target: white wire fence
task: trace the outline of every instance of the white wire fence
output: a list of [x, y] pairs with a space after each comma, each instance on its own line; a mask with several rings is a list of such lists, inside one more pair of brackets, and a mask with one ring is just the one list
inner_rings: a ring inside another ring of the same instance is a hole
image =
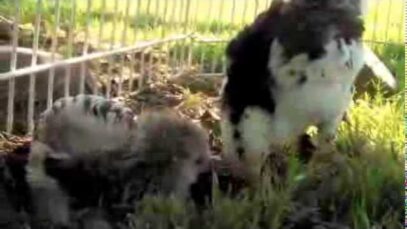
[[[142, 89], [144, 85], [159, 77], [174, 77], [190, 70], [202, 77], [224, 76], [226, 65], [223, 53], [228, 39], [263, 10], [267, 8], [272, 0], [108, 0], [0, 0], [0, 77], [0, 129], [9, 132], [16, 130], [29, 134], [33, 131], [35, 116], [44, 109], [51, 106], [54, 100], [60, 97], [84, 93], [100, 94], [110, 97]], [[387, 13], [376, 7], [370, 17], [372, 29], [368, 29], [371, 34], [366, 40], [374, 44], [391, 44], [403, 40], [402, 23], [404, 14], [402, 8], [398, 7], [401, 0], [386, 0]]]

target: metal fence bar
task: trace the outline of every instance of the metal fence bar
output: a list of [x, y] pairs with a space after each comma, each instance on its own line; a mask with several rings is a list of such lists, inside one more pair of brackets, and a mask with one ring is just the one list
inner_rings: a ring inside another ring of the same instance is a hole
[[[163, 17], [162, 17], [164, 21], [164, 24], [162, 25], [161, 32], [161, 38], [164, 38], [167, 34], [167, 32], [165, 28], [166, 27], [166, 23], [169, 23], [167, 22], [168, 6], [168, 1], [164, 1], [163, 12]], [[158, 3], [157, 1], [157, 5], [159, 5]]]
[[[173, 42], [182, 40], [191, 37], [191, 35], [177, 35], [179, 36], [170, 37], [168, 38], [145, 42], [140, 44], [136, 44], [132, 46], [114, 49], [112, 50], [90, 53], [85, 56], [81, 56], [62, 60], [51, 63], [38, 65], [34, 67], [27, 67], [18, 69], [13, 72], [0, 73], [0, 81], [23, 76], [32, 73], [38, 73], [38, 72], [50, 69], [54, 67], [66, 66], [67, 65], [79, 63], [84, 61], [88, 61], [99, 58], [107, 57], [124, 53], [129, 53], [139, 51], [149, 47], [160, 45], [169, 42]], [[10, 51], [10, 49], [2, 49], [5, 51]], [[15, 52], [19, 52], [19, 48], [17, 48]]]
[[267, 8], [268, 8], [272, 2], [274, 0], [266, 0], [266, 5], [265, 3], [266, 7]]
[[129, 56], [130, 66], [131, 70], [128, 82], [128, 91], [133, 91], [135, 74], [133, 73], [135, 66], [134, 54], [132, 52]]
[[101, 3], [101, 11], [99, 19], [98, 37], [97, 43], [97, 47], [100, 48], [102, 42], [104, 25], [105, 18], [106, 4], [106, 0], [102, 0]]
[[[147, 15], [149, 16], [151, 12], [151, 10], [152, 0], [147, 0], [146, 11], [146, 15]], [[148, 37], [148, 35], [146, 31], [144, 34], [143, 32], [143, 40], [146, 40]]]
[[150, 83], [151, 82], [151, 78], [153, 73], [153, 51], [154, 50], [150, 49], [150, 52], [148, 56], [148, 65], [146, 79], [145, 79], [147, 83]]
[[[170, 30], [172, 34], [173, 33], [176, 33], [177, 24], [176, 17], [176, 10], [178, 6], [178, 1], [180, 0], [174, 0], [171, 12], [171, 16], [169, 21], [172, 25]], [[172, 66], [176, 66], [176, 61], [174, 61], [176, 58], [176, 42], [172, 42], [169, 44], [170, 46], [169, 61]]]
[[[148, 71], [146, 71], [146, 64], [145, 49], [143, 49], [141, 54], [141, 58], [140, 63], [141, 73], [138, 86], [138, 90], [141, 90], [144, 85], [145, 78], [148, 74]], [[146, 15], [148, 15], [150, 14], [151, 0], [147, 0], [146, 11]], [[147, 40], [147, 34], [145, 31], [142, 35], [142, 37], [143, 41]]]
[[140, 66], [140, 75], [138, 83], [138, 90], [142, 90], [142, 89], [144, 85], [145, 75], [146, 73], [144, 65], [145, 67], [145, 49], [144, 49], [139, 50], [143, 53], [141, 53]]
[[190, 40], [189, 38], [189, 45], [187, 46], [187, 50], [186, 63], [189, 68], [192, 67], [192, 57], [193, 59], [192, 55], [194, 40], [193, 36]]
[[[27, 128], [27, 132], [30, 136], [33, 132], [34, 128], [34, 114], [35, 96], [36, 98], [35, 91], [35, 87], [36, 81], [35, 74], [33, 73], [31, 74], [30, 75], [29, 90], [28, 97], [28, 101], [27, 124], [28, 122]], [[37, 65], [37, 54], [39, 43], [40, 30], [41, 14], [42, 0], [37, 0], [36, 9], [36, 15], [34, 31], [33, 44], [33, 53], [31, 61], [31, 67], [33, 67]]]
[[405, 32], [407, 28], [407, 24], [404, 23], [406, 23], [405, 16], [407, 12], [406, 13], [407, 9], [405, 5], [404, 7], [406, 9], [401, 9], [405, 12], [401, 14], [401, 17], [400, 22], [402, 22], [401, 29], [399, 29], [398, 38], [399, 40], [403, 40], [406, 44], [406, 37], [403, 37], [403, 28]]
[[[235, 21], [236, 7], [236, 0], [232, 0], [231, 18], [230, 21], [233, 23]], [[226, 74], [227, 70], [227, 60], [225, 55], [223, 55], [222, 58], [222, 64], [223, 74]]]
[[[193, 17], [191, 20], [192, 24], [191, 22], [190, 28], [194, 31], [197, 30], [198, 20], [198, 16], [200, 9], [200, 4], [198, 4], [202, 1], [196, 0], [195, 3], [196, 3], [194, 7], [193, 8], [194, 9], [192, 13], [193, 13], [194, 16]], [[195, 37], [193, 37], [190, 41], [190, 43], [188, 47], [188, 53], [187, 60], [188, 66], [192, 66], [193, 62], [193, 49], [196, 42]], [[192, 8], [192, 5], [191, 3], [191, 7]], [[191, 9], [191, 11], [193, 10]]]
[[[58, 42], [58, 35], [60, 19], [60, 0], [55, 0], [55, 23], [53, 26], [52, 42], [51, 47], [51, 62], [55, 62], [56, 55]], [[55, 69], [54, 67], [50, 69], [50, 70], [48, 78], [47, 99], [47, 108], [51, 108], [53, 101], [54, 82], [55, 74]]]
[[141, 11], [141, 0], [135, 0], [137, 1], [135, 14], [134, 17], [134, 35], [133, 33], [134, 38], [132, 43], [135, 44], [137, 41], [138, 35], [137, 37], [138, 33], [138, 30], [137, 25], [138, 21], [137, 21]]
[[257, 15], [258, 14], [259, 6], [259, 0], [254, 0], [255, 5], [254, 10], [254, 15]]
[[[161, 17], [162, 14], [160, 14], [160, 0], [156, 0], [155, 2], [155, 6], [154, 15], [157, 15]], [[158, 27], [160, 23], [164, 23], [159, 21], [161, 20], [155, 20], [154, 23], [155, 21], [154, 26], [154, 28]], [[157, 29], [154, 35], [156, 36], [154, 37], [159, 37], [159, 33], [158, 29]], [[166, 0], [165, 2], [167, 2]]]
[[[184, 40], [181, 44], [180, 57], [179, 62], [181, 67], [180, 71], [182, 71], [184, 69], [185, 65], [188, 65], [187, 67], [191, 67], [188, 64], [188, 56], [189, 44], [187, 47], [187, 42], [191, 42], [190, 41]], [[191, 7], [191, 0], [186, 0], [185, 9], [185, 13], [183, 21], [183, 32], [181, 33], [186, 34], [188, 31], [189, 22]]]
[[224, 73], [199, 73], [198, 76], [203, 77], [223, 77], [224, 75]]
[[241, 0], [244, 1], [243, 11], [242, 15], [242, 19], [241, 23], [242, 25], [246, 24], [246, 19], [245, 19], [247, 14], [248, 2], [248, 0]]
[[[164, 1], [163, 12], [163, 24], [161, 30], [160, 38], [163, 39], [168, 33], [169, 32], [165, 29], [168, 22], [167, 20], [168, 14], [168, 10], [169, 6], [168, 1]], [[168, 43], [166, 44], [164, 44], [161, 49], [161, 53], [162, 57], [160, 58], [159, 59], [159, 63], [158, 61], [159, 66], [165, 66], [169, 64], [168, 62], [169, 58], [168, 52], [167, 51], [165, 56], [163, 55], [164, 51], [171, 49]], [[158, 5], [158, 2], [157, 3]]]
[[265, 11], [269, 8], [269, 4], [268, 0], [264, 1], [262, 1], [264, 4], [263, 8], [261, 8], [261, 11]]
[[232, 0], [231, 16], [231, 20], [230, 18], [231, 23], [233, 23], [235, 19], [236, 7], [236, 0]]
[[[189, 38], [193, 35], [189, 34], [190, 35], [180, 35], [163, 39], [158, 39], [126, 47], [106, 51], [102, 51], [89, 54], [85, 56], [81, 56], [63, 60], [52, 63], [43, 64], [32, 67], [19, 68], [13, 72], [0, 73], [0, 81], [7, 80], [14, 78], [20, 77], [25, 75], [33, 73], [37, 73], [41, 71], [47, 70], [53, 67], [67, 66], [68, 65], [79, 63], [83, 61], [89, 61], [95, 59], [107, 57], [124, 53], [129, 53], [139, 51], [151, 46], [154, 46], [171, 42], [179, 41], [180, 40]], [[203, 39], [198, 37], [194, 37], [194, 41], [201, 43], [223, 43], [228, 40], [222, 39]], [[10, 52], [13, 50], [8, 46], [0, 47], [0, 52]], [[380, 44], [388, 44], [388, 42], [377, 41], [369, 40], [364, 40], [364, 42], [371, 43], [369, 42]], [[25, 49], [17, 48], [15, 52], [25, 52]]]
[[379, 41], [367, 39], [363, 39], [362, 42], [373, 44], [382, 45], [392, 45], [399, 44], [398, 42], [386, 41]]
[[[71, 58], [73, 54], [73, 48], [74, 30], [76, 26], [76, 0], [73, 0], [72, 3], [71, 7], [71, 12], [69, 21], [70, 31], [68, 35], [68, 52], [67, 54], [68, 58]], [[70, 88], [71, 72], [71, 68], [70, 66], [66, 66], [65, 70], [64, 89], [64, 96], [67, 97], [70, 95]]]
[[[215, 34], [220, 34], [222, 23], [223, 25], [222, 16], [224, 9], [224, 1], [221, 1], [217, 18], [219, 20], [215, 23], [218, 23], [215, 30]], [[217, 65], [219, 60], [215, 57], [212, 57], [211, 69], [211, 73], [215, 73]]]
[[[15, 9], [15, 17], [13, 22], [12, 41], [12, 48], [10, 66], [10, 72], [12, 72], [16, 71], [17, 67], [17, 52], [16, 52], [18, 44], [18, 33], [19, 27], [18, 27], [20, 19], [20, 0], [16, 0], [14, 5]], [[7, 124], [6, 129], [8, 133], [11, 133], [13, 128], [14, 118], [14, 108], [15, 86], [15, 79], [10, 77], [9, 82], [8, 100], [7, 115]]]
[[[164, 21], [162, 25], [160, 37], [162, 39], [167, 36], [171, 33], [171, 24], [170, 20], [171, 16], [171, 3], [170, 5], [168, 1], [165, 1], [164, 7], [163, 18]], [[161, 66], [169, 66], [170, 64], [170, 54], [171, 46], [170, 42], [162, 45], [161, 54], [162, 58], [160, 58], [160, 60], [158, 64]]]
[[[392, 7], [393, 1], [394, 0], [387, 0], [389, 3], [389, 7], [388, 5], [389, 9], [387, 11], [386, 26], [386, 27], [385, 31], [389, 31], [390, 20], [391, 14], [390, 12]], [[385, 41], [389, 41], [388, 40], [389, 33], [386, 33], [385, 37]]]
[[[124, 22], [124, 27], [121, 40], [121, 47], [125, 47], [126, 46], [127, 34], [128, 23], [130, 7], [131, 5], [131, 0], [126, 0]], [[125, 62], [125, 54], [123, 54], [121, 55], [120, 66], [120, 73], [119, 78], [118, 93], [120, 95], [122, 93], [124, 68]]]
[[[100, 8], [99, 23], [97, 39], [96, 47], [99, 49], [103, 48], [102, 47], [103, 39], [104, 32], [103, 34], [104, 28], [105, 15], [106, 7], [106, 0], [102, 0], [101, 3]], [[100, 62], [99, 61], [96, 65], [98, 75], [99, 74], [101, 74], [102, 70], [102, 63]], [[93, 93], [95, 94], [99, 94], [99, 92], [96, 84], [95, 86], [96, 90], [94, 89]]]
[[[205, 52], [203, 49], [201, 55], [200, 59], [200, 63], [201, 67], [200, 71], [203, 72], [205, 71]], [[207, 17], [205, 18], [211, 18], [211, 14], [213, 5], [213, 1], [212, 0], [208, 0], [210, 1], [210, 5], [209, 5], [207, 13]]]
[[[378, 23], [378, 16], [379, 8], [379, 4], [376, 4], [375, 7], [374, 21], [374, 25], [377, 25]], [[372, 36], [373, 40], [376, 40], [376, 30], [373, 30], [372, 32]]]
[[[108, 98], [110, 98], [110, 94], [112, 87], [112, 78], [111, 78], [113, 70], [113, 56], [109, 56], [108, 59], [108, 72], [107, 76], [108, 78], [106, 83], [107, 87], [106, 86], [105, 96]], [[114, 48], [116, 31], [116, 27], [117, 19], [114, 19], [113, 22], [113, 26], [111, 35], [110, 40], [110, 45], [109, 50], [113, 50]], [[118, 9], [118, 0], [114, 0], [114, 14], [116, 14]]]
[[[178, 47], [174, 49], [174, 57], [175, 67], [176, 73], [174, 74], [179, 74], [181, 65], [181, 61], [180, 61], [182, 50], [182, 44], [183, 43], [179, 42], [176, 44]], [[175, 27], [177, 32], [181, 31], [183, 30], [179, 28], [181, 27], [176, 25], [182, 25], [183, 17], [182, 13], [185, 5], [184, 2], [184, 0], [177, 0], [180, 1], [179, 13], [177, 14], [178, 16], [176, 20]]]
[[[150, 82], [152, 77], [154, 73], [153, 63], [154, 59], [154, 50], [151, 50], [149, 57], [148, 68], [147, 82]], [[154, 1], [155, 5], [154, 10], [152, 14], [153, 15], [160, 15], [159, 12], [159, 1], [161, 0], [156, 0]], [[153, 28], [157, 28], [155, 27], [158, 26], [158, 20], [154, 20], [156, 21], [153, 21]], [[150, 6], [151, 8], [153, 7], [151, 6]]]
[[[133, 9], [133, 12], [135, 12], [132, 22], [133, 22], [133, 40], [131, 41], [131, 45], [135, 44], [137, 40], [137, 32], [138, 30], [136, 26], [137, 20], [136, 20], [139, 14], [140, 6], [140, 0], [134, 0], [130, 2], [138, 1], [137, 2], [137, 4], [135, 4], [135, 9]], [[134, 58], [134, 53], [130, 53], [129, 57], [130, 61], [131, 70], [134, 71], [136, 66], [135, 57]], [[135, 74], [131, 74], [130, 76], [128, 88], [129, 91], [133, 91], [134, 83], [134, 78]]]
[[[85, 30], [84, 47], [83, 45], [82, 55], [84, 55], [84, 56], [88, 54], [89, 44], [89, 36], [90, 16], [90, 12], [92, 4], [92, 2], [91, 0], [87, 0], [86, 17]], [[84, 93], [85, 83], [85, 72], [86, 62], [82, 62], [80, 68], [80, 76], [79, 89], [79, 93], [82, 94]], [[97, 89], [93, 88], [94, 91], [97, 91], [95, 90]]]

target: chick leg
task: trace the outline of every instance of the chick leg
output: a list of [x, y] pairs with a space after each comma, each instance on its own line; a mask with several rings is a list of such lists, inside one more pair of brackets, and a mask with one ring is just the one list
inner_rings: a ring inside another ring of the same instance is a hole
[[320, 152], [330, 152], [334, 150], [334, 146], [336, 138], [336, 132], [339, 125], [342, 119], [342, 115], [338, 117], [329, 121], [324, 122], [319, 125], [318, 126], [318, 143], [320, 150]]

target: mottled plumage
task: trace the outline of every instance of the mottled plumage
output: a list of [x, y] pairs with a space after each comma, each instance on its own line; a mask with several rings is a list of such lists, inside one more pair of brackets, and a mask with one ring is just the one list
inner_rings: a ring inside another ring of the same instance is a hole
[[292, 0], [290, 1], [274, 1], [269, 9], [257, 17], [254, 23], [243, 29], [229, 44], [227, 48], [228, 66], [227, 75], [222, 92], [223, 103], [222, 108], [223, 113], [222, 132], [226, 153], [236, 154], [241, 160], [247, 161], [258, 170], [264, 158], [273, 150], [293, 141], [311, 125], [316, 125], [319, 129], [321, 141], [331, 141], [335, 135], [336, 129], [349, 105], [352, 95], [352, 85], [363, 64], [363, 48], [360, 40], [363, 32], [363, 23], [360, 17], [359, 1], [343, 0]]
[[[27, 167], [27, 178], [31, 191], [33, 202], [33, 216], [38, 228], [43, 227], [40, 221], [48, 221], [55, 225], [70, 225], [72, 209], [93, 208], [101, 207], [113, 218], [119, 212], [115, 210], [117, 206], [133, 206], [137, 200], [147, 194], [154, 194], [175, 195], [179, 197], [186, 197], [190, 186], [196, 179], [201, 169], [206, 169], [209, 158], [209, 148], [206, 133], [196, 125], [168, 111], [160, 111], [146, 112], [139, 116], [136, 123], [132, 110], [120, 103], [97, 96], [90, 96], [81, 95], [58, 100], [51, 109], [45, 111], [38, 123]], [[97, 222], [103, 224], [103, 220], [92, 217], [92, 222]]]
[[135, 126], [132, 111], [121, 104], [98, 96], [86, 95], [80, 95], [72, 97], [63, 98], [56, 101], [51, 108], [42, 113], [37, 123], [28, 163], [26, 168], [27, 172], [26, 177], [30, 187], [33, 203], [34, 227], [43, 227], [43, 223], [48, 221], [56, 225], [68, 225], [70, 218], [70, 207], [98, 206], [101, 197], [116, 191], [116, 187], [112, 186], [114, 182], [115, 168], [111, 161], [132, 150], [132, 146], [135, 139]]
[[170, 195], [174, 194], [179, 197], [187, 197], [190, 185], [195, 182], [199, 174], [203, 171], [209, 169], [210, 151], [208, 141], [208, 137], [205, 131], [195, 124], [169, 111], [164, 112], [150, 112], [140, 115], [137, 121], [138, 128], [136, 144], [137, 148], [135, 153], [129, 154], [129, 158], [135, 157], [138, 163], [132, 163], [131, 159], [125, 164], [130, 164], [126, 170], [127, 175], [126, 180], [129, 195], [126, 197], [130, 200], [140, 198], [136, 194], [141, 191], [145, 193]]

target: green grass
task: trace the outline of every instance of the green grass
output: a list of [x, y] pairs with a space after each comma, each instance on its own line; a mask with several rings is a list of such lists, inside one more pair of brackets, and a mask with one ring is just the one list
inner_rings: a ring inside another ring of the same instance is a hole
[[397, 79], [399, 83], [399, 91], [403, 91], [405, 88], [405, 46], [401, 43], [399, 44], [395, 43], [397, 44], [379, 45], [373, 45], [373, 47], [375, 51], [378, 55], [379, 57], [395, 76]]
[[369, 13], [364, 20], [366, 21], [365, 28], [366, 28], [365, 35], [365, 39], [373, 41], [389, 42], [402, 43], [403, 41], [405, 32], [403, 28], [404, 22], [404, 16], [405, 1], [393, 0], [387, 1], [372, 1], [375, 3], [370, 5]]
[[191, 52], [192, 65], [199, 65], [201, 72], [210, 73], [218, 73], [223, 71], [224, 61], [224, 56], [225, 43], [192, 43], [194, 44], [188, 43], [179, 43], [172, 46], [170, 50], [170, 55], [176, 55], [179, 57], [180, 53]]
[[403, 148], [404, 135], [402, 101], [401, 96], [395, 96], [389, 99], [385, 99], [381, 97], [371, 98], [367, 97], [356, 102], [351, 112], [349, 123], [343, 123], [340, 128], [337, 144], [338, 151], [332, 154], [327, 154], [315, 157], [308, 165], [303, 164], [294, 156], [290, 156], [288, 161], [289, 169], [286, 182], [281, 185], [274, 186], [267, 182], [260, 183], [255, 188], [244, 191], [238, 196], [233, 198], [220, 193], [215, 190], [215, 196], [208, 209], [202, 212], [195, 209], [191, 203], [158, 197], [147, 197], [137, 208], [137, 212], [131, 218], [134, 228], [212, 228], [216, 229], [231, 228], [239, 229], [254, 228], [281, 228], [289, 222], [296, 222], [298, 227], [305, 226], [306, 220], [313, 218], [315, 222], [337, 224], [351, 228], [365, 229], [374, 228], [403, 228], [403, 201], [404, 197], [403, 184], [404, 161]]

